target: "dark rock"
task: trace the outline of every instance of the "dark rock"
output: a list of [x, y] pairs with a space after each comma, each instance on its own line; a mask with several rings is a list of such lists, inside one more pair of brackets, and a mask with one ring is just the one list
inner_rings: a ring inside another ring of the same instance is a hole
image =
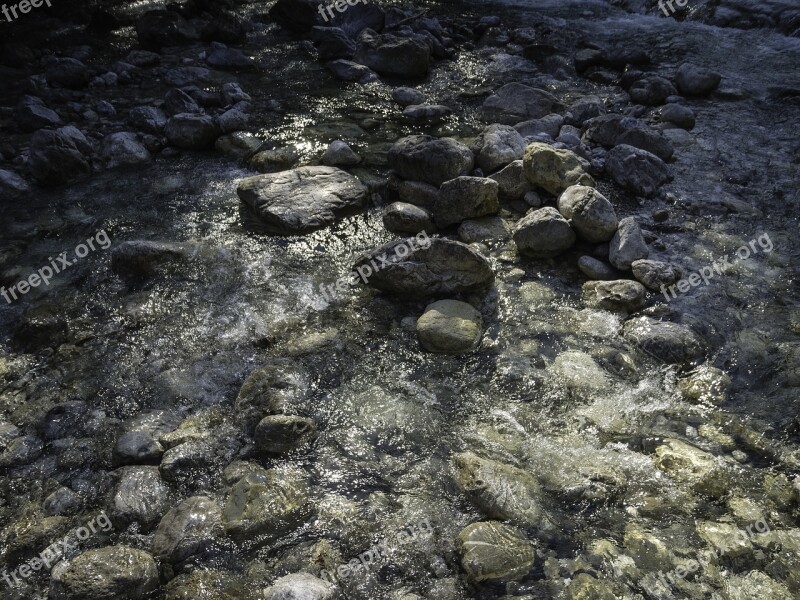
[[167, 115], [157, 108], [149, 106], [140, 106], [133, 109], [128, 113], [128, 122], [138, 129], [144, 132], [156, 135], [160, 135], [163, 131], [167, 123]]
[[317, 428], [315, 422], [311, 419], [293, 415], [270, 415], [263, 418], [257, 425], [253, 436], [256, 447], [262, 452], [269, 454], [284, 454], [309, 444], [316, 436]]
[[34, 96], [23, 96], [17, 105], [14, 112], [14, 119], [18, 127], [25, 132], [32, 132], [47, 127], [56, 127], [61, 124], [61, 119], [56, 112], [45, 106], [43, 100]]
[[377, 74], [371, 69], [363, 65], [348, 60], [341, 59], [329, 62], [325, 65], [336, 77], [345, 81], [355, 81], [363, 84], [372, 82], [379, 79]]
[[166, 46], [178, 46], [196, 41], [199, 37], [194, 27], [178, 13], [170, 10], [152, 10], [143, 14], [136, 23], [136, 31], [140, 46], [146, 50], [157, 51]]
[[411, 105], [406, 107], [403, 112], [403, 116], [415, 121], [429, 123], [433, 124], [441, 122], [443, 119], [452, 114], [452, 109], [443, 105], [419, 104], [421, 105]]
[[193, 98], [183, 91], [177, 88], [173, 88], [167, 92], [164, 98], [164, 103], [163, 108], [165, 112], [171, 116], [182, 113], [202, 113], [203, 111]]
[[64, 571], [60, 572], [54, 583], [56, 589], [61, 588], [66, 600], [104, 600], [110, 598], [124, 598], [128, 600], [146, 600], [159, 586], [159, 575], [158, 568], [151, 555], [143, 551], [124, 546], [112, 546], [87, 551], [75, 558]]
[[420, 181], [439, 186], [444, 182], [470, 172], [474, 165], [474, 158], [472, 152], [464, 145], [451, 138], [443, 138], [439, 139], [424, 135], [414, 135], [402, 139], [395, 143], [389, 151], [388, 156], [389, 165], [398, 175], [407, 180]]
[[31, 140], [27, 165], [32, 176], [41, 184], [50, 186], [64, 184], [89, 174], [91, 170], [89, 160], [78, 146], [84, 146], [80, 139], [75, 136], [71, 128], [64, 127], [57, 130], [43, 129], [33, 134]]
[[354, 61], [368, 67], [381, 75], [399, 77], [421, 77], [427, 74], [430, 61], [430, 48], [423, 42], [390, 34], [378, 34], [371, 30], [365, 30], [359, 37], [354, 57]]
[[248, 28], [245, 22], [235, 14], [228, 11], [216, 11], [211, 21], [206, 24], [201, 31], [200, 38], [206, 42], [217, 42], [234, 45], [246, 42]]
[[662, 184], [670, 180], [671, 176], [667, 165], [657, 156], [644, 150], [623, 144], [615, 147], [608, 153], [605, 165], [605, 169], [619, 185], [639, 195], [650, 197], [654, 196]]
[[338, 27], [322, 27], [316, 26], [312, 29], [311, 38], [319, 54], [320, 59], [324, 61], [339, 59], [352, 59], [356, 46], [354, 41]]
[[415, 89], [407, 87], [397, 87], [392, 92], [392, 97], [394, 101], [404, 107], [411, 105], [419, 105], [425, 103], [425, 97], [422, 93]]
[[503, 86], [485, 100], [480, 113], [483, 120], [492, 123], [497, 123], [513, 125], [522, 121], [541, 118], [552, 113], [563, 111], [564, 107], [555, 97], [547, 91], [531, 87], [518, 83], [510, 83]]
[[206, 58], [206, 63], [211, 66], [217, 69], [231, 71], [253, 71], [257, 69], [257, 64], [250, 58], [237, 49], [224, 47], [218, 47], [211, 50]]
[[466, 176], [461, 176], [445, 182], [441, 185], [438, 198], [433, 208], [433, 214], [436, 225], [441, 228], [460, 223], [465, 220], [494, 214], [499, 211], [498, 184], [494, 180], [486, 178]]
[[721, 79], [720, 74], [688, 62], [683, 64], [676, 70], [675, 81], [678, 89], [682, 94], [696, 96], [707, 96], [719, 87]]
[[647, 294], [644, 286], [636, 281], [624, 280], [600, 281], [590, 281], [583, 284], [582, 289], [582, 298], [587, 306], [613, 312], [634, 312], [644, 307], [647, 302]]
[[416, 205], [403, 202], [395, 202], [384, 209], [382, 216], [383, 223], [386, 229], [394, 233], [410, 233], [414, 234], [425, 231], [431, 233], [436, 230], [431, 213], [427, 210]]
[[532, 211], [518, 221], [513, 230], [513, 238], [520, 253], [535, 258], [544, 258], [556, 256], [570, 248], [576, 242], [576, 235], [566, 219], [553, 207], [545, 207], [538, 210]]
[[211, 148], [221, 132], [218, 126], [211, 117], [204, 115], [181, 113], [170, 118], [165, 128], [165, 134], [170, 144], [181, 149], [201, 150]]
[[324, 3], [319, 0], [278, 0], [269, 11], [269, 16], [280, 26], [290, 31], [298, 33], [307, 33], [315, 26], [324, 26], [326, 24], [319, 10], [319, 6]]
[[49, 85], [74, 89], [78, 89], [88, 86], [90, 79], [90, 75], [86, 65], [76, 59], [70, 58], [55, 58], [48, 65], [45, 72], [45, 76]]
[[652, 106], [664, 104], [665, 100], [671, 96], [676, 95], [677, 91], [670, 81], [661, 77], [655, 76], [651, 76], [640, 79], [631, 85], [629, 92], [632, 100], [637, 103]]
[[680, 128], [687, 130], [693, 129], [695, 125], [695, 113], [690, 108], [674, 103], [665, 105], [661, 110], [659, 116], [662, 123], [673, 124]]
[[623, 335], [628, 342], [633, 344], [644, 352], [665, 363], [674, 364], [686, 364], [699, 359], [703, 356], [704, 350], [702, 342], [691, 330], [683, 326], [672, 322], [660, 321], [647, 317], [638, 317], [625, 322], [623, 329]]

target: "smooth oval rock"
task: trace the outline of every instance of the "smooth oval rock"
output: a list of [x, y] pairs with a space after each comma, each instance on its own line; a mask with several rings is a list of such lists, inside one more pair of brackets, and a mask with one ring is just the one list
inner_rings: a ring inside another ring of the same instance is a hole
[[222, 518], [221, 508], [210, 498], [203, 496], [195, 496], [185, 500], [172, 509], [163, 517], [156, 530], [153, 538], [152, 549], [154, 555], [172, 563], [179, 563], [196, 554], [201, 552], [215, 541], [222, 532], [221, 522]]
[[423, 208], [404, 202], [395, 202], [385, 208], [382, 214], [383, 223], [387, 230], [397, 233], [417, 233], [425, 231], [432, 232], [436, 230], [431, 213]]
[[125, 546], [112, 546], [85, 551], [73, 560], [67, 569], [61, 574], [58, 582], [63, 589], [65, 597], [69, 600], [108, 600], [112, 598], [124, 598], [128, 600], [144, 600], [159, 587], [159, 574], [157, 566], [151, 555], [143, 551]]
[[481, 119], [488, 122], [511, 125], [528, 120], [541, 118], [553, 113], [561, 112], [565, 107], [555, 96], [544, 90], [527, 86], [523, 84], [514, 82], [503, 86], [485, 100], [480, 110]]
[[416, 329], [421, 345], [427, 350], [431, 352], [456, 354], [470, 351], [478, 345], [482, 334], [482, 318], [479, 312], [469, 304], [454, 300], [441, 300], [427, 306], [422, 316], [417, 320]]
[[486, 172], [491, 172], [503, 167], [516, 160], [522, 159], [525, 149], [525, 143], [519, 132], [509, 125], [493, 124], [485, 128], [472, 144], [472, 149], [477, 157], [477, 165]]
[[536, 258], [546, 258], [555, 256], [569, 249], [576, 242], [576, 234], [564, 217], [554, 207], [544, 207], [544, 208], [532, 211], [518, 221], [513, 230], [513, 238], [520, 253]]
[[578, 266], [582, 273], [591, 279], [598, 280], [612, 280], [618, 278], [618, 273], [614, 268], [601, 261], [590, 256], [581, 256], [578, 261]]
[[456, 540], [457, 549], [461, 558], [461, 564], [469, 577], [476, 582], [503, 580], [519, 580], [529, 573], [535, 563], [535, 555], [533, 545], [519, 529], [498, 522], [490, 521], [474, 523], [463, 529]]
[[558, 200], [558, 209], [564, 217], [571, 220], [571, 225], [582, 239], [594, 243], [607, 242], [613, 237], [618, 227], [618, 220], [612, 204], [597, 190], [591, 187], [578, 185], [567, 188], [560, 196]]
[[388, 158], [390, 167], [402, 178], [408, 180], [425, 182], [439, 187], [444, 182], [469, 173], [474, 167], [474, 156], [470, 149], [453, 139], [449, 138], [438, 139], [425, 135], [413, 135], [399, 140], [389, 149]]
[[675, 284], [682, 276], [682, 271], [677, 267], [669, 263], [659, 261], [643, 259], [632, 261], [631, 267], [632, 272], [635, 278], [651, 290], [661, 290], [663, 293], [662, 287]]
[[665, 363], [674, 364], [686, 364], [702, 357], [704, 350], [703, 344], [696, 334], [686, 327], [678, 324], [666, 321], [660, 321], [647, 317], [642, 316], [631, 319], [624, 324], [623, 333], [626, 340], [636, 346], [644, 352]]
[[311, 442], [316, 437], [317, 431], [316, 424], [313, 419], [292, 415], [270, 415], [263, 418], [257, 425], [253, 436], [255, 445], [260, 451], [270, 454], [283, 454], [304, 446]]

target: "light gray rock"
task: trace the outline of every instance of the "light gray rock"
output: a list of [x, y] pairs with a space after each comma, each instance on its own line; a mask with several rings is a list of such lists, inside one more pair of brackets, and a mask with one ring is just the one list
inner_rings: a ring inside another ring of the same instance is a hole
[[689, 62], [680, 65], [676, 71], [675, 80], [678, 89], [682, 94], [696, 96], [707, 96], [717, 89], [721, 81], [721, 75], [708, 69], [701, 67]]
[[576, 242], [576, 235], [566, 219], [553, 207], [545, 207], [531, 212], [518, 221], [513, 231], [513, 238], [520, 253], [535, 258], [544, 258], [556, 256], [570, 248]]
[[595, 183], [593, 179], [586, 171], [589, 166], [588, 162], [571, 151], [563, 149], [557, 149], [543, 143], [533, 143], [528, 146], [525, 151], [523, 164], [526, 177], [530, 183], [543, 189], [553, 195], [557, 196], [570, 186], [579, 184], [594, 187]]
[[481, 117], [485, 122], [513, 125], [523, 121], [542, 118], [552, 113], [560, 112], [565, 108], [552, 94], [544, 90], [530, 87], [519, 83], [507, 83], [484, 101], [480, 111]]
[[157, 566], [151, 555], [143, 551], [125, 546], [110, 546], [86, 551], [73, 560], [54, 585], [61, 587], [67, 600], [107, 600], [111, 598], [124, 598], [128, 600], [144, 600], [159, 587], [159, 574]]
[[532, 185], [525, 176], [523, 164], [523, 160], [515, 160], [496, 173], [488, 177], [498, 183], [500, 195], [508, 199], [515, 200], [523, 198], [525, 194], [532, 191]]
[[211, 148], [216, 140], [221, 134], [218, 125], [210, 116], [186, 113], [180, 113], [169, 119], [165, 128], [165, 134], [170, 144], [181, 149], [200, 150]]
[[628, 217], [620, 220], [618, 229], [614, 234], [609, 246], [609, 260], [614, 267], [621, 270], [630, 270], [633, 262], [637, 260], [646, 259], [650, 253], [640, 229], [638, 225], [633, 217]]
[[533, 137], [541, 134], [545, 134], [553, 138], [557, 136], [564, 122], [564, 118], [558, 114], [551, 114], [538, 119], [533, 119], [521, 122], [514, 125], [514, 129], [518, 131], [522, 137]]
[[634, 312], [644, 307], [647, 302], [647, 292], [642, 284], [629, 280], [613, 280], [609, 281], [588, 281], [582, 285], [582, 299], [587, 306], [613, 312]]
[[416, 135], [403, 138], [394, 144], [388, 154], [388, 161], [391, 168], [401, 177], [407, 180], [420, 181], [439, 186], [444, 182], [469, 173], [474, 168], [474, 157], [469, 148], [453, 139], [449, 138], [438, 139], [425, 135]]
[[626, 144], [622, 144], [615, 147], [608, 153], [605, 165], [605, 169], [619, 185], [639, 195], [650, 198], [656, 194], [660, 186], [671, 179], [669, 168], [658, 156], [644, 150]]
[[571, 220], [571, 225], [582, 239], [594, 243], [607, 242], [613, 237], [617, 230], [618, 224], [617, 216], [611, 203], [596, 189], [586, 186], [577, 185], [568, 187], [558, 198], [558, 211], [567, 219]]
[[461, 558], [461, 564], [468, 576], [476, 582], [503, 580], [517, 580], [526, 576], [534, 566], [535, 556], [533, 545], [524, 535], [522, 531], [495, 521], [473, 523], [462, 530], [456, 541], [456, 548]]
[[383, 223], [387, 230], [397, 233], [412, 233], [414, 234], [425, 231], [431, 233], [436, 230], [431, 213], [423, 208], [415, 205], [403, 202], [395, 202], [385, 208], [382, 215]]
[[284, 454], [307, 445], [316, 437], [317, 431], [316, 423], [311, 419], [294, 415], [270, 415], [263, 418], [256, 427], [253, 438], [256, 446], [260, 451], [270, 454]]
[[303, 572], [292, 574], [279, 578], [268, 588], [264, 591], [263, 600], [335, 600], [338, 596], [333, 585], [308, 573]]
[[119, 132], [108, 135], [104, 138], [102, 152], [108, 168], [114, 168], [122, 166], [129, 166], [143, 163], [151, 160], [151, 155], [144, 145], [139, 141], [135, 133], [129, 132]]
[[491, 172], [503, 167], [516, 160], [522, 159], [525, 149], [525, 144], [523, 139], [516, 129], [508, 125], [493, 124], [486, 127], [473, 143], [471, 148], [477, 157], [476, 164], [486, 172]]
[[632, 261], [631, 267], [634, 277], [650, 289], [655, 291], [660, 290], [662, 286], [669, 286], [681, 279], [682, 273], [679, 268], [669, 263], [659, 261], [643, 259]]
[[493, 180], [486, 178], [466, 176], [461, 176], [445, 182], [441, 186], [437, 200], [432, 210], [436, 225], [441, 228], [460, 223], [465, 220], [495, 214], [499, 211], [498, 184]]
[[686, 364], [702, 357], [704, 350], [703, 344], [694, 332], [684, 326], [672, 322], [660, 321], [647, 317], [637, 317], [627, 321], [624, 326], [623, 333], [626, 340], [644, 352], [665, 363], [674, 364]]
[[112, 459], [115, 466], [135, 464], [158, 464], [164, 452], [164, 448], [157, 439], [154, 432], [142, 430], [132, 430], [124, 433], [117, 439], [112, 454]]
[[348, 144], [341, 140], [336, 140], [331, 142], [322, 157], [321, 161], [324, 165], [332, 167], [349, 167], [356, 166], [361, 160], [360, 156], [353, 151]]
[[277, 234], [300, 235], [329, 226], [341, 216], [354, 212], [363, 207], [367, 198], [367, 190], [357, 178], [337, 168], [320, 166], [316, 167], [302, 167], [288, 171], [246, 178], [240, 181], [237, 188], [238, 197], [252, 209], [261, 220], [269, 232]]
[[152, 551], [155, 556], [174, 564], [179, 563], [194, 555], [201, 553], [215, 541], [223, 533], [221, 508], [210, 498], [203, 496], [194, 496], [185, 500], [166, 513], [156, 529], [152, 544]]
[[477, 347], [482, 335], [482, 318], [479, 312], [469, 304], [454, 300], [440, 300], [427, 306], [422, 316], [417, 320], [416, 331], [421, 344], [428, 352], [455, 354], [468, 352]]

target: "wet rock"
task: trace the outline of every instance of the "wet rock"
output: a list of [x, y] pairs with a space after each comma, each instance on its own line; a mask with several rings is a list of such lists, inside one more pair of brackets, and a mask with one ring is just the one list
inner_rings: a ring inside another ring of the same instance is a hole
[[237, 188], [238, 197], [252, 209], [271, 233], [294, 235], [305, 234], [329, 226], [339, 217], [356, 211], [366, 203], [367, 191], [357, 178], [337, 168], [319, 166], [315, 167], [302, 167], [289, 171], [246, 178], [240, 181]]
[[498, 217], [487, 217], [479, 219], [467, 220], [461, 223], [458, 229], [459, 240], [467, 244], [493, 240], [504, 240], [509, 238], [509, 230], [502, 218]]
[[173, 482], [187, 481], [200, 472], [206, 471], [214, 467], [218, 461], [214, 448], [210, 443], [202, 440], [192, 440], [172, 447], [164, 453], [159, 467], [162, 478], [166, 481]]
[[441, 300], [427, 306], [422, 316], [417, 320], [416, 327], [418, 337], [422, 346], [429, 352], [458, 354], [471, 351], [479, 344], [482, 333], [482, 318], [479, 312], [469, 304], [454, 300]]
[[438, 186], [434, 186], [427, 183], [416, 181], [405, 181], [397, 177], [392, 177], [389, 181], [389, 188], [394, 191], [398, 198], [402, 201], [431, 210], [435, 204], [438, 198], [439, 192]]
[[438, 198], [433, 208], [433, 214], [436, 225], [441, 228], [460, 223], [465, 220], [494, 214], [499, 211], [498, 184], [493, 180], [486, 178], [466, 176], [461, 176], [445, 182], [441, 185]]
[[783, 600], [793, 597], [792, 592], [782, 583], [757, 570], [752, 570], [747, 573], [733, 575], [724, 582], [724, 592], [726, 600]]
[[85, 64], [73, 58], [54, 58], [48, 64], [46, 68], [45, 75], [48, 85], [55, 87], [61, 87], [73, 89], [78, 89], [88, 86], [90, 79], [90, 74]]
[[[354, 271], [381, 264], [381, 268], [367, 277], [369, 287], [403, 297], [454, 296], [488, 287], [495, 277], [489, 261], [467, 245], [445, 239], [435, 238], [429, 240], [429, 245], [419, 243], [417, 238], [407, 238], [390, 242], [360, 257], [353, 266]], [[401, 257], [396, 250], [403, 244], [411, 252]]]
[[388, 154], [389, 165], [399, 176], [407, 180], [420, 181], [439, 186], [444, 182], [468, 173], [474, 168], [474, 158], [472, 152], [464, 145], [451, 138], [444, 138], [438, 139], [425, 135], [414, 135], [401, 139], [393, 145]]
[[672, 264], [660, 261], [641, 259], [631, 262], [631, 269], [635, 278], [650, 289], [656, 291], [661, 290], [662, 286], [669, 286], [681, 279], [682, 273], [680, 269]]
[[625, 339], [636, 346], [644, 352], [665, 363], [674, 364], [688, 363], [701, 357], [704, 352], [703, 344], [695, 334], [689, 329], [676, 323], [655, 320], [648, 317], [637, 317], [626, 322], [623, 329]]
[[165, 82], [176, 87], [183, 87], [193, 85], [200, 85], [210, 80], [211, 74], [210, 70], [204, 67], [188, 66], [183, 67], [178, 67], [168, 70], [164, 75]]
[[412, 105], [419, 105], [425, 103], [425, 96], [416, 89], [407, 87], [397, 87], [392, 92], [392, 97], [394, 101], [404, 107]]
[[268, 588], [264, 591], [263, 600], [333, 600], [338, 597], [336, 590], [331, 584], [308, 573], [296, 573], [279, 578]]
[[358, 2], [354, 0], [347, 1], [347, 9], [342, 12], [333, 11], [333, 24], [341, 29], [353, 39], [357, 39], [362, 31], [369, 29], [378, 32], [384, 30], [385, 20], [385, 14], [383, 9], [379, 6], [372, 3]]
[[234, 105], [240, 102], [250, 102], [252, 99], [250, 95], [245, 92], [237, 82], [230, 82], [223, 85], [220, 93], [223, 105], [228, 106]]
[[252, 71], [257, 70], [257, 64], [249, 57], [244, 54], [239, 50], [232, 48], [217, 46], [210, 51], [206, 58], [206, 63], [216, 69], [228, 71]]
[[430, 61], [430, 47], [422, 41], [389, 34], [378, 34], [371, 30], [367, 29], [360, 34], [357, 44], [354, 61], [367, 67], [383, 76], [406, 77], [421, 77], [427, 74]]
[[520, 253], [536, 258], [544, 258], [556, 256], [570, 248], [576, 241], [575, 233], [568, 223], [555, 208], [545, 207], [540, 209], [532, 211], [518, 221], [513, 230], [513, 238]]
[[250, 167], [255, 170], [262, 173], [271, 173], [279, 171], [285, 171], [298, 163], [299, 159], [299, 155], [294, 147], [287, 147], [275, 149], [258, 151], [250, 160]]
[[42, 517], [39, 512], [26, 513], [14, 520], [4, 530], [4, 542], [5, 546], [3, 557], [5, 564], [14, 563], [22, 563], [37, 555], [55, 540], [63, 537], [69, 529], [71, 520], [62, 516]]
[[481, 118], [486, 122], [513, 125], [522, 121], [541, 118], [552, 113], [560, 112], [565, 108], [554, 96], [545, 90], [534, 88], [518, 83], [509, 83], [502, 87], [484, 101], [480, 111]]
[[182, 263], [191, 260], [198, 250], [198, 246], [185, 243], [160, 242], [140, 240], [121, 242], [111, 252], [111, 267], [115, 273], [125, 276], [149, 277], [169, 265]]
[[226, 133], [243, 130], [247, 128], [249, 123], [249, 115], [242, 111], [237, 109], [231, 109], [223, 113], [216, 118], [216, 121], [220, 131]]
[[158, 464], [165, 450], [152, 433], [148, 431], [138, 430], [132, 430], [124, 433], [118, 438], [113, 450], [113, 455], [112, 459], [115, 466], [135, 464]]
[[629, 93], [633, 102], [646, 105], [652, 106], [664, 104], [665, 100], [671, 96], [677, 95], [677, 91], [670, 81], [664, 78], [657, 76], [650, 76], [637, 80], [629, 89]]
[[131, 132], [119, 132], [108, 135], [104, 138], [102, 152], [107, 168], [114, 168], [139, 164], [150, 161], [151, 157], [149, 152], [145, 147], [137, 138], [136, 134]]
[[148, 106], [141, 106], [133, 109], [128, 113], [128, 122], [138, 129], [144, 132], [159, 135], [163, 132], [168, 120], [166, 114], [159, 109]]
[[499, 580], [515, 580], [523, 578], [533, 568], [535, 557], [533, 546], [518, 529], [495, 522], [478, 522], [468, 526], [461, 531], [456, 541], [456, 546], [461, 558], [461, 564], [470, 578], [477, 582]]
[[497, 182], [499, 186], [500, 195], [508, 199], [515, 200], [523, 198], [527, 192], [532, 191], [532, 185], [525, 176], [523, 164], [523, 160], [515, 160], [496, 173], [489, 176], [489, 178]]
[[639, 227], [634, 218], [635, 217], [626, 217], [619, 221], [619, 226], [610, 243], [609, 248], [609, 260], [614, 267], [621, 270], [629, 270], [633, 262], [642, 259], [646, 259], [649, 254], [649, 250]]
[[709, 365], [702, 365], [677, 382], [677, 387], [685, 399], [696, 403], [710, 403], [719, 406], [725, 402], [728, 389], [731, 383], [730, 377], [723, 371]]
[[571, 580], [566, 590], [566, 600], [617, 600], [620, 596], [611, 583], [599, 580], [587, 573], [578, 573]]
[[657, 447], [654, 460], [656, 467], [663, 471], [678, 483], [688, 485], [694, 492], [707, 495], [716, 498], [720, 498], [727, 494], [730, 488], [730, 476], [727, 468], [722, 460], [707, 452], [676, 439], [670, 439], [664, 444]]
[[378, 75], [371, 69], [355, 62], [343, 59], [340, 59], [328, 62], [324, 65], [338, 78], [345, 81], [354, 81], [364, 84], [379, 80]]
[[474, 142], [471, 149], [477, 156], [476, 164], [486, 172], [491, 172], [514, 161], [522, 158], [525, 150], [525, 144], [523, 138], [516, 129], [508, 125], [493, 124], [484, 129]]
[[579, 269], [589, 278], [595, 280], [613, 280], [618, 278], [618, 272], [609, 265], [601, 261], [589, 256], [583, 256], [579, 258], [578, 265]]
[[187, 113], [181, 113], [170, 118], [165, 128], [165, 134], [170, 144], [178, 148], [190, 150], [202, 150], [212, 148], [216, 139], [222, 134], [217, 124], [210, 116]]
[[170, 507], [169, 489], [160, 476], [158, 468], [153, 466], [123, 467], [121, 477], [115, 489], [112, 501], [112, 517], [126, 524], [135, 522], [146, 528], [153, 526]]
[[316, 437], [317, 433], [316, 423], [311, 419], [294, 415], [271, 415], [263, 418], [257, 425], [253, 436], [256, 447], [261, 451], [270, 454], [284, 454], [307, 445]]
[[695, 125], [695, 113], [690, 108], [674, 103], [664, 105], [659, 114], [659, 118], [663, 123], [672, 124], [680, 128], [687, 130], [693, 129]]
[[234, 405], [234, 413], [238, 422], [242, 423], [249, 434], [264, 416], [290, 410], [305, 399], [309, 392], [309, 384], [306, 374], [290, 360], [277, 360], [251, 373], [241, 387]]
[[618, 228], [618, 222], [616, 214], [612, 205], [598, 190], [585, 186], [577, 185], [568, 187], [558, 198], [558, 209], [564, 218], [571, 220], [571, 225], [582, 239], [594, 243], [606, 242], [612, 239]]
[[209, 498], [202, 495], [188, 498], [166, 513], [156, 529], [152, 544], [152, 551], [155, 556], [174, 564], [179, 563], [194, 555], [201, 553], [223, 533], [221, 508]]
[[558, 114], [551, 114], [538, 119], [533, 119], [520, 122], [514, 125], [514, 129], [518, 131], [520, 135], [527, 138], [545, 134], [552, 138], [556, 138], [559, 134], [559, 132], [564, 123], [564, 118]]
[[227, 498], [223, 513], [225, 531], [237, 542], [250, 541], [265, 543], [287, 533], [300, 525], [312, 515], [313, 508], [309, 501], [308, 486], [305, 475], [297, 469], [286, 469], [281, 472], [271, 468], [265, 478], [254, 475], [247, 475], [234, 484]]
[[31, 139], [27, 166], [31, 174], [40, 184], [50, 186], [63, 184], [88, 175], [91, 170], [89, 160], [81, 149], [82, 143], [65, 127], [57, 130], [42, 129], [34, 133]]
[[536, 530], [541, 534], [550, 534], [553, 530], [553, 524], [541, 506], [543, 494], [538, 481], [526, 471], [513, 466], [481, 458], [470, 451], [454, 455], [455, 479], [458, 487], [483, 514], [490, 518], [501, 520], [508, 520], [518, 525]]
[[4, 199], [13, 198], [21, 198], [30, 192], [30, 186], [22, 177], [11, 171], [0, 169], [0, 198]]
[[453, 112], [451, 108], [443, 105], [420, 104], [418, 105], [409, 105], [403, 111], [403, 116], [414, 121], [423, 122], [432, 124], [439, 123]]
[[135, 24], [139, 45], [145, 50], [158, 52], [164, 46], [173, 46], [186, 44], [198, 39], [198, 33], [192, 25], [175, 11], [163, 10], [152, 10], [144, 13]]
[[662, 160], [652, 153], [627, 145], [623, 144], [615, 147], [608, 153], [605, 167], [607, 171], [619, 185], [639, 195], [650, 197], [654, 196], [662, 184], [669, 181], [671, 177], [667, 166]]
[[72, 435], [77, 436], [84, 434], [84, 425], [88, 419], [87, 415], [88, 407], [84, 401], [70, 401], [57, 404], [48, 409], [38, 425], [39, 432], [44, 440], [51, 440], [58, 439]]
[[255, 587], [250, 581], [246, 582], [229, 571], [204, 567], [177, 576], [166, 584], [164, 600], [237, 600], [250, 597], [249, 591]]
[[193, 113], [200, 114], [204, 111], [191, 96], [178, 88], [173, 88], [166, 93], [164, 97], [164, 103], [163, 107], [164, 111], [171, 116], [183, 113]]
[[125, 598], [129, 600], [144, 600], [159, 587], [159, 576], [156, 564], [151, 555], [143, 551], [120, 545], [89, 550], [75, 558], [60, 576], [58, 582], [54, 582], [54, 586], [61, 587], [67, 600], [106, 600], [110, 598]]
[[[591, 356], [583, 352], [575, 351], [566, 351], [561, 353], [556, 357], [550, 370], [555, 377], [568, 389], [583, 394], [600, 391], [608, 387], [608, 377]], [[607, 481], [613, 481], [612, 477]]]
[[568, 187], [579, 184], [594, 187], [595, 183], [591, 176], [585, 171], [589, 166], [587, 162], [571, 151], [562, 149], [557, 149], [543, 143], [533, 143], [526, 148], [524, 156], [524, 172], [529, 182], [556, 196], [560, 194]]
[[324, 165], [334, 167], [350, 167], [355, 166], [362, 160], [344, 141], [338, 140], [334, 140], [327, 148], [321, 160]]
[[382, 216], [383, 223], [387, 230], [396, 233], [411, 233], [413, 234], [425, 231], [430, 233], [436, 230], [431, 213], [423, 208], [408, 203], [400, 202], [395, 202], [384, 209]]
[[676, 72], [675, 81], [678, 89], [683, 95], [700, 96], [707, 96], [718, 88], [721, 80], [720, 74], [689, 62], [686, 62], [679, 66]]
[[638, 282], [627, 280], [615, 280], [611, 281], [590, 281], [583, 284], [582, 291], [582, 299], [589, 307], [612, 311], [634, 312], [644, 307], [647, 302], [647, 293], [644, 287]]
[[60, 487], [45, 498], [42, 506], [45, 516], [62, 516], [75, 514], [80, 508], [82, 504], [81, 498], [77, 494], [67, 487]]
[[314, 26], [311, 32], [311, 38], [319, 54], [320, 60], [326, 61], [338, 59], [352, 59], [356, 48], [355, 42], [341, 29], [337, 27], [326, 27]]
[[22, 131], [31, 132], [47, 127], [57, 127], [62, 123], [61, 119], [57, 113], [46, 106], [41, 98], [34, 96], [23, 96], [18, 103], [14, 111], [14, 119], [17, 125]]
[[42, 440], [35, 436], [26, 435], [21, 437], [16, 438], [8, 443], [0, 456], [0, 468], [10, 468], [27, 465], [32, 463], [41, 455], [43, 448]]
[[305, 33], [311, 31], [314, 26], [323, 25], [324, 22], [318, 10], [319, 1], [314, 0], [279, 0], [270, 9], [268, 14], [272, 20], [282, 27], [290, 31], [298, 33]]
[[639, 569], [650, 571], [670, 571], [673, 566], [673, 560], [669, 549], [664, 542], [652, 534], [644, 530], [633, 522], [626, 527], [624, 538], [624, 547]]

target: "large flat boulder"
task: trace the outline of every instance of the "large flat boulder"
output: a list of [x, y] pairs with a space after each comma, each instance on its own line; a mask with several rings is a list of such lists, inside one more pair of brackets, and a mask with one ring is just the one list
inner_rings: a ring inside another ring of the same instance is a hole
[[238, 197], [252, 209], [263, 222], [269, 232], [277, 234], [295, 235], [308, 233], [329, 226], [339, 217], [354, 212], [363, 206], [367, 198], [367, 188], [355, 177], [338, 168], [319, 166], [312, 166], [246, 178], [240, 181], [237, 190]]
[[439, 187], [444, 182], [469, 173], [474, 168], [474, 157], [472, 151], [465, 145], [451, 138], [442, 138], [438, 139], [427, 135], [413, 135], [398, 140], [389, 151], [388, 156], [389, 165], [403, 179], [428, 183]]

